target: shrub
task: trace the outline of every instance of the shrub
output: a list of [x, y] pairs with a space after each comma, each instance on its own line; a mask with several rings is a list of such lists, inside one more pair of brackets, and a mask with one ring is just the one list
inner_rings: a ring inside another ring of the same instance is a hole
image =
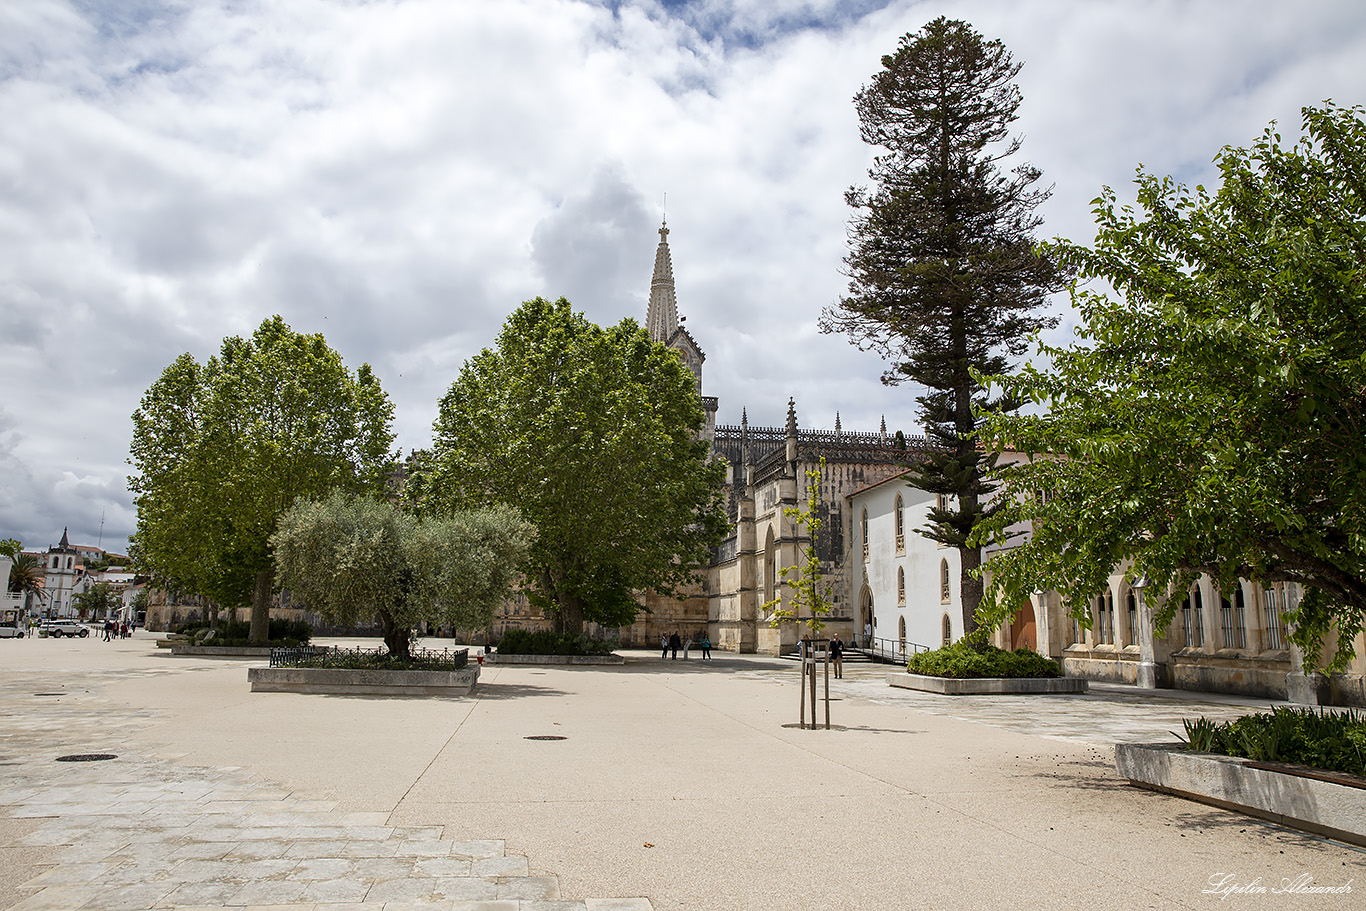
[[1278, 707], [1267, 713], [1253, 713], [1230, 722], [1218, 723], [1205, 718], [1184, 721], [1186, 749], [1271, 762], [1293, 763], [1328, 770], [1366, 776], [1366, 720], [1352, 709], [1339, 714], [1304, 708]]
[[[191, 636], [196, 645], [219, 646], [245, 646], [249, 644], [250, 622], [245, 620], [240, 621], [224, 620], [219, 623], [215, 636], [207, 642], [202, 642], [209, 631], [209, 624], [203, 621], [194, 621], [183, 624], [175, 629], [177, 633]], [[312, 633], [312, 627], [306, 622], [274, 618], [269, 621], [268, 634], [269, 646], [291, 647], [309, 643]]]
[[974, 647], [963, 640], [941, 648], [916, 654], [908, 661], [907, 670], [912, 673], [930, 676], [954, 678], [986, 678], [995, 677], [1018, 678], [1053, 677], [1062, 676], [1058, 663], [1027, 649], [1007, 651], [988, 645]]
[[546, 630], [531, 632], [517, 628], [511, 628], [506, 631], [496, 647], [498, 653], [510, 655], [518, 654], [531, 655], [609, 655], [617, 643], [613, 640], [596, 640], [584, 635], [561, 634]]

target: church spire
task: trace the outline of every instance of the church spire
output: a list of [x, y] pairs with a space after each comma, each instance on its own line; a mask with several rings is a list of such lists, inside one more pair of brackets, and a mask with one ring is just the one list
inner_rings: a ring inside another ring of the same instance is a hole
[[679, 326], [671, 257], [667, 239], [669, 231], [664, 221], [659, 230], [660, 240], [656, 253], [646, 320], [646, 328], [652, 340], [667, 344]]

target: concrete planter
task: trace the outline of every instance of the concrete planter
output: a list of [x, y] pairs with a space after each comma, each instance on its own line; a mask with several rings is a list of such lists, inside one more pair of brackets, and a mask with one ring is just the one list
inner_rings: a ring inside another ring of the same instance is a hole
[[1120, 775], [1135, 785], [1183, 797], [1366, 847], [1366, 778], [1279, 764], [1261, 763], [1234, 757], [1188, 751], [1181, 744], [1143, 744], [1122, 743], [1116, 744], [1116, 766]]
[[473, 664], [460, 670], [452, 671], [252, 667], [247, 670], [252, 692], [286, 692], [320, 694], [415, 696], [466, 696], [476, 687], [479, 675], [479, 667]]
[[544, 655], [500, 655], [495, 653], [484, 656], [484, 663], [489, 664], [518, 665], [624, 665], [625, 657], [615, 654], [600, 656]]
[[271, 650], [270, 646], [264, 647], [236, 646], [229, 647], [203, 646], [194, 646], [185, 644], [175, 643], [170, 646], [173, 655], [178, 656], [253, 658], [262, 658], [269, 659]]
[[887, 681], [890, 686], [947, 695], [1003, 695], [1070, 694], [1085, 693], [1088, 689], [1087, 680], [1069, 677], [1045, 678], [948, 678], [920, 675], [901, 672], [887, 673]]

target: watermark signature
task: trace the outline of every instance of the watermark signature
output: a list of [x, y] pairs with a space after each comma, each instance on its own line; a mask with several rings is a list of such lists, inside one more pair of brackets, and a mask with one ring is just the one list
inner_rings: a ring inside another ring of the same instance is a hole
[[1219, 895], [1222, 901], [1232, 895], [1271, 894], [1320, 895], [1338, 895], [1352, 893], [1352, 879], [1341, 885], [1328, 885], [1316, 883], [1310, 874], [1302, 874], [1296, 877], [1283, 877], [1277, 882], [1266, 882], [1260, 877], [1247, 880], [1234, 873], [1217, 873], [1208, 878], [1209, 887], [1202, 890], [1202, 894]]

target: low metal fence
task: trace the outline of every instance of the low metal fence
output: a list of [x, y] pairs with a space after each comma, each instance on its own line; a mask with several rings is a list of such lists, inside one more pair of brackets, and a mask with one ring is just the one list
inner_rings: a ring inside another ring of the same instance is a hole
[[903, 640], [879, 638], [868, 639], [860, 636], [860, 641], [855, 647], [872, 659], [881, 663], [906, 664], [912, 655], [933, 649], [929, 646]]
[[469, 659], [469, 648], [435, 650], [418, 648], [412, 649], [407, 659], [395, 658], [385, 647], [369, 648], [321, 647], [271, 648], [269, 667], [324, 668], [374, 668], [452, 671], [467, 667]]

